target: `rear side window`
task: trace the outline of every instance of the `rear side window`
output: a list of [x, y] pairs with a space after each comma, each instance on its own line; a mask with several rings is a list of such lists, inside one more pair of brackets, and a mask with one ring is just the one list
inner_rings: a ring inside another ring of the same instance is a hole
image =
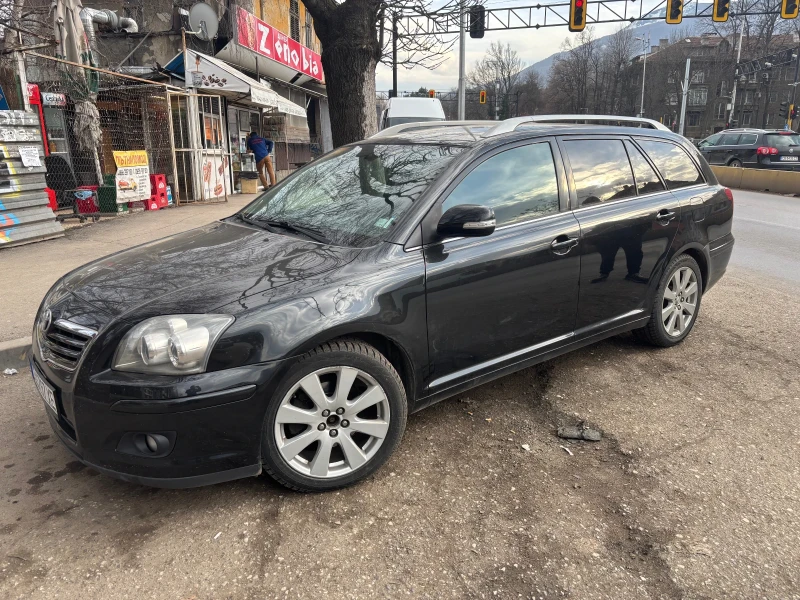
[[754, 145], [758, 138], [758, 134], [742, 134], [739, 140], [739, 145]]
[[658, 176], [639, 150], [631, 143], [626, 140], [625, 144], [633, 169], [637, 190], [640, 195], [664, 190], [664, 186]]
[[452, 207], [463, 204], [475, 204], [491, 207], [494, 211], [498, 226], [516, 223], [559, 212], [559, 199], [557, 179], [552, 151], [548, 142], [521, 146], [498, 153], [478, 165], [464, 178], [445, 200], [442, 207], [443, 212]]
[[703, 177], [687, 153], [681, 148], [673, 143], [650, 140], [638, 139], [640, 145], [649, 156], [661, 173], [669, 189], [673, 190], [683, 187], [704, 183]]
[[636, 195], [632, 171], [622, 140], [574, 140], [564, 142], [570, 162], [577, 195], [577, 206], [584, 206], [627, 198]]
[[737, 145], [741, 136], [740, 134], [723, 134], [719, 142], [715, 145]]

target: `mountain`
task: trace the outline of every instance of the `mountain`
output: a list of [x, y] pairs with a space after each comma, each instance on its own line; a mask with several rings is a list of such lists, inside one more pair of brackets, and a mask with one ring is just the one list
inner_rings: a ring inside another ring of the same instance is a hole
[[[679, 26], [667, 24], [664, 20], [659, 20], [638, 22], [628, 25], [627, 28], [632, 30], [635, 36], [650, 36], [651, 45], [658, 45], [661, 39], [669, 39], [680, 27], [691, 35], [699, 35], [702, 25], [702, 19], [686, 19]], [[522, 72], [523, 76], [529, 71], [536, 71], [545, 82], [550, 69], [555, 60], [564, 53], [558, 52], [525, 68]], [[635, 46], [635, 52], [631, 55], [631, 59], [642, 53], [642, 46], [637, 42]], [[613, 36], [608, 35], [596, 39], [601, 47]], [[697, 10], [701, 12], [712, 5], [707, 3], [699, 3]], [[663, 18], [665, 15], [666, 7], [653, 13]]]

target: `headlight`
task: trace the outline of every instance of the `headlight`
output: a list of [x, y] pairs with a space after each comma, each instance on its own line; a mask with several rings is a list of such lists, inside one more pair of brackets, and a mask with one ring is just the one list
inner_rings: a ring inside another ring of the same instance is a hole
[[224, 330], [234, 321], [234, 317], [227, 315], [194, 315], [188, 314], [156, 317], [144, 321], [136, 326], [126, 335], [115, 352], [112, 368], [116, 370], [142, 373], [165, 374], [171, 375], [200, 373], [205, 371], [210, 353], [215, 343]]

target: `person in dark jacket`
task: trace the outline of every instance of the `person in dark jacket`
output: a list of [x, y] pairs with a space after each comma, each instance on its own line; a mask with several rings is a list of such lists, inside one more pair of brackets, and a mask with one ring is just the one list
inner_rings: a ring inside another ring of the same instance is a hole
[[[274, 147], [273, 142], [260, 136], [254, 130], [248, 135], [247, 142], [247, 146], [249, 150], [253, 152], [256, 162], [258, 175], [265, 190], [276, 183], [276, 179], [271, 160], [270, 155]], [[265, 169], [269, 176], [269, 185], [265, 174]]]

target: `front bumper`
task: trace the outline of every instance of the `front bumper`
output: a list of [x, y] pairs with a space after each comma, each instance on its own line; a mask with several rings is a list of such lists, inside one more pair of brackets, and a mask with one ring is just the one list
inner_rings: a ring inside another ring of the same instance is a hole
[[[148, 376], [107, 370], [88, 378], [62, 379], [58, 370], [41, 358], [34, 343], [34, 355], [30, 364], [55, 390], [58, 414], [44, 406], [52, 428], [64, 445], [83, 463], [103, 473], [128, 481], [151, 486], [179, 488], [200, 486], [259, 474], [262, 425], [267, 403], [283, 361], [183, 377]], [[156, 457], [143, 455], [122, 442], [124, 437], [146, 433], [167, 435], [172, 441], [167, 455]]]

